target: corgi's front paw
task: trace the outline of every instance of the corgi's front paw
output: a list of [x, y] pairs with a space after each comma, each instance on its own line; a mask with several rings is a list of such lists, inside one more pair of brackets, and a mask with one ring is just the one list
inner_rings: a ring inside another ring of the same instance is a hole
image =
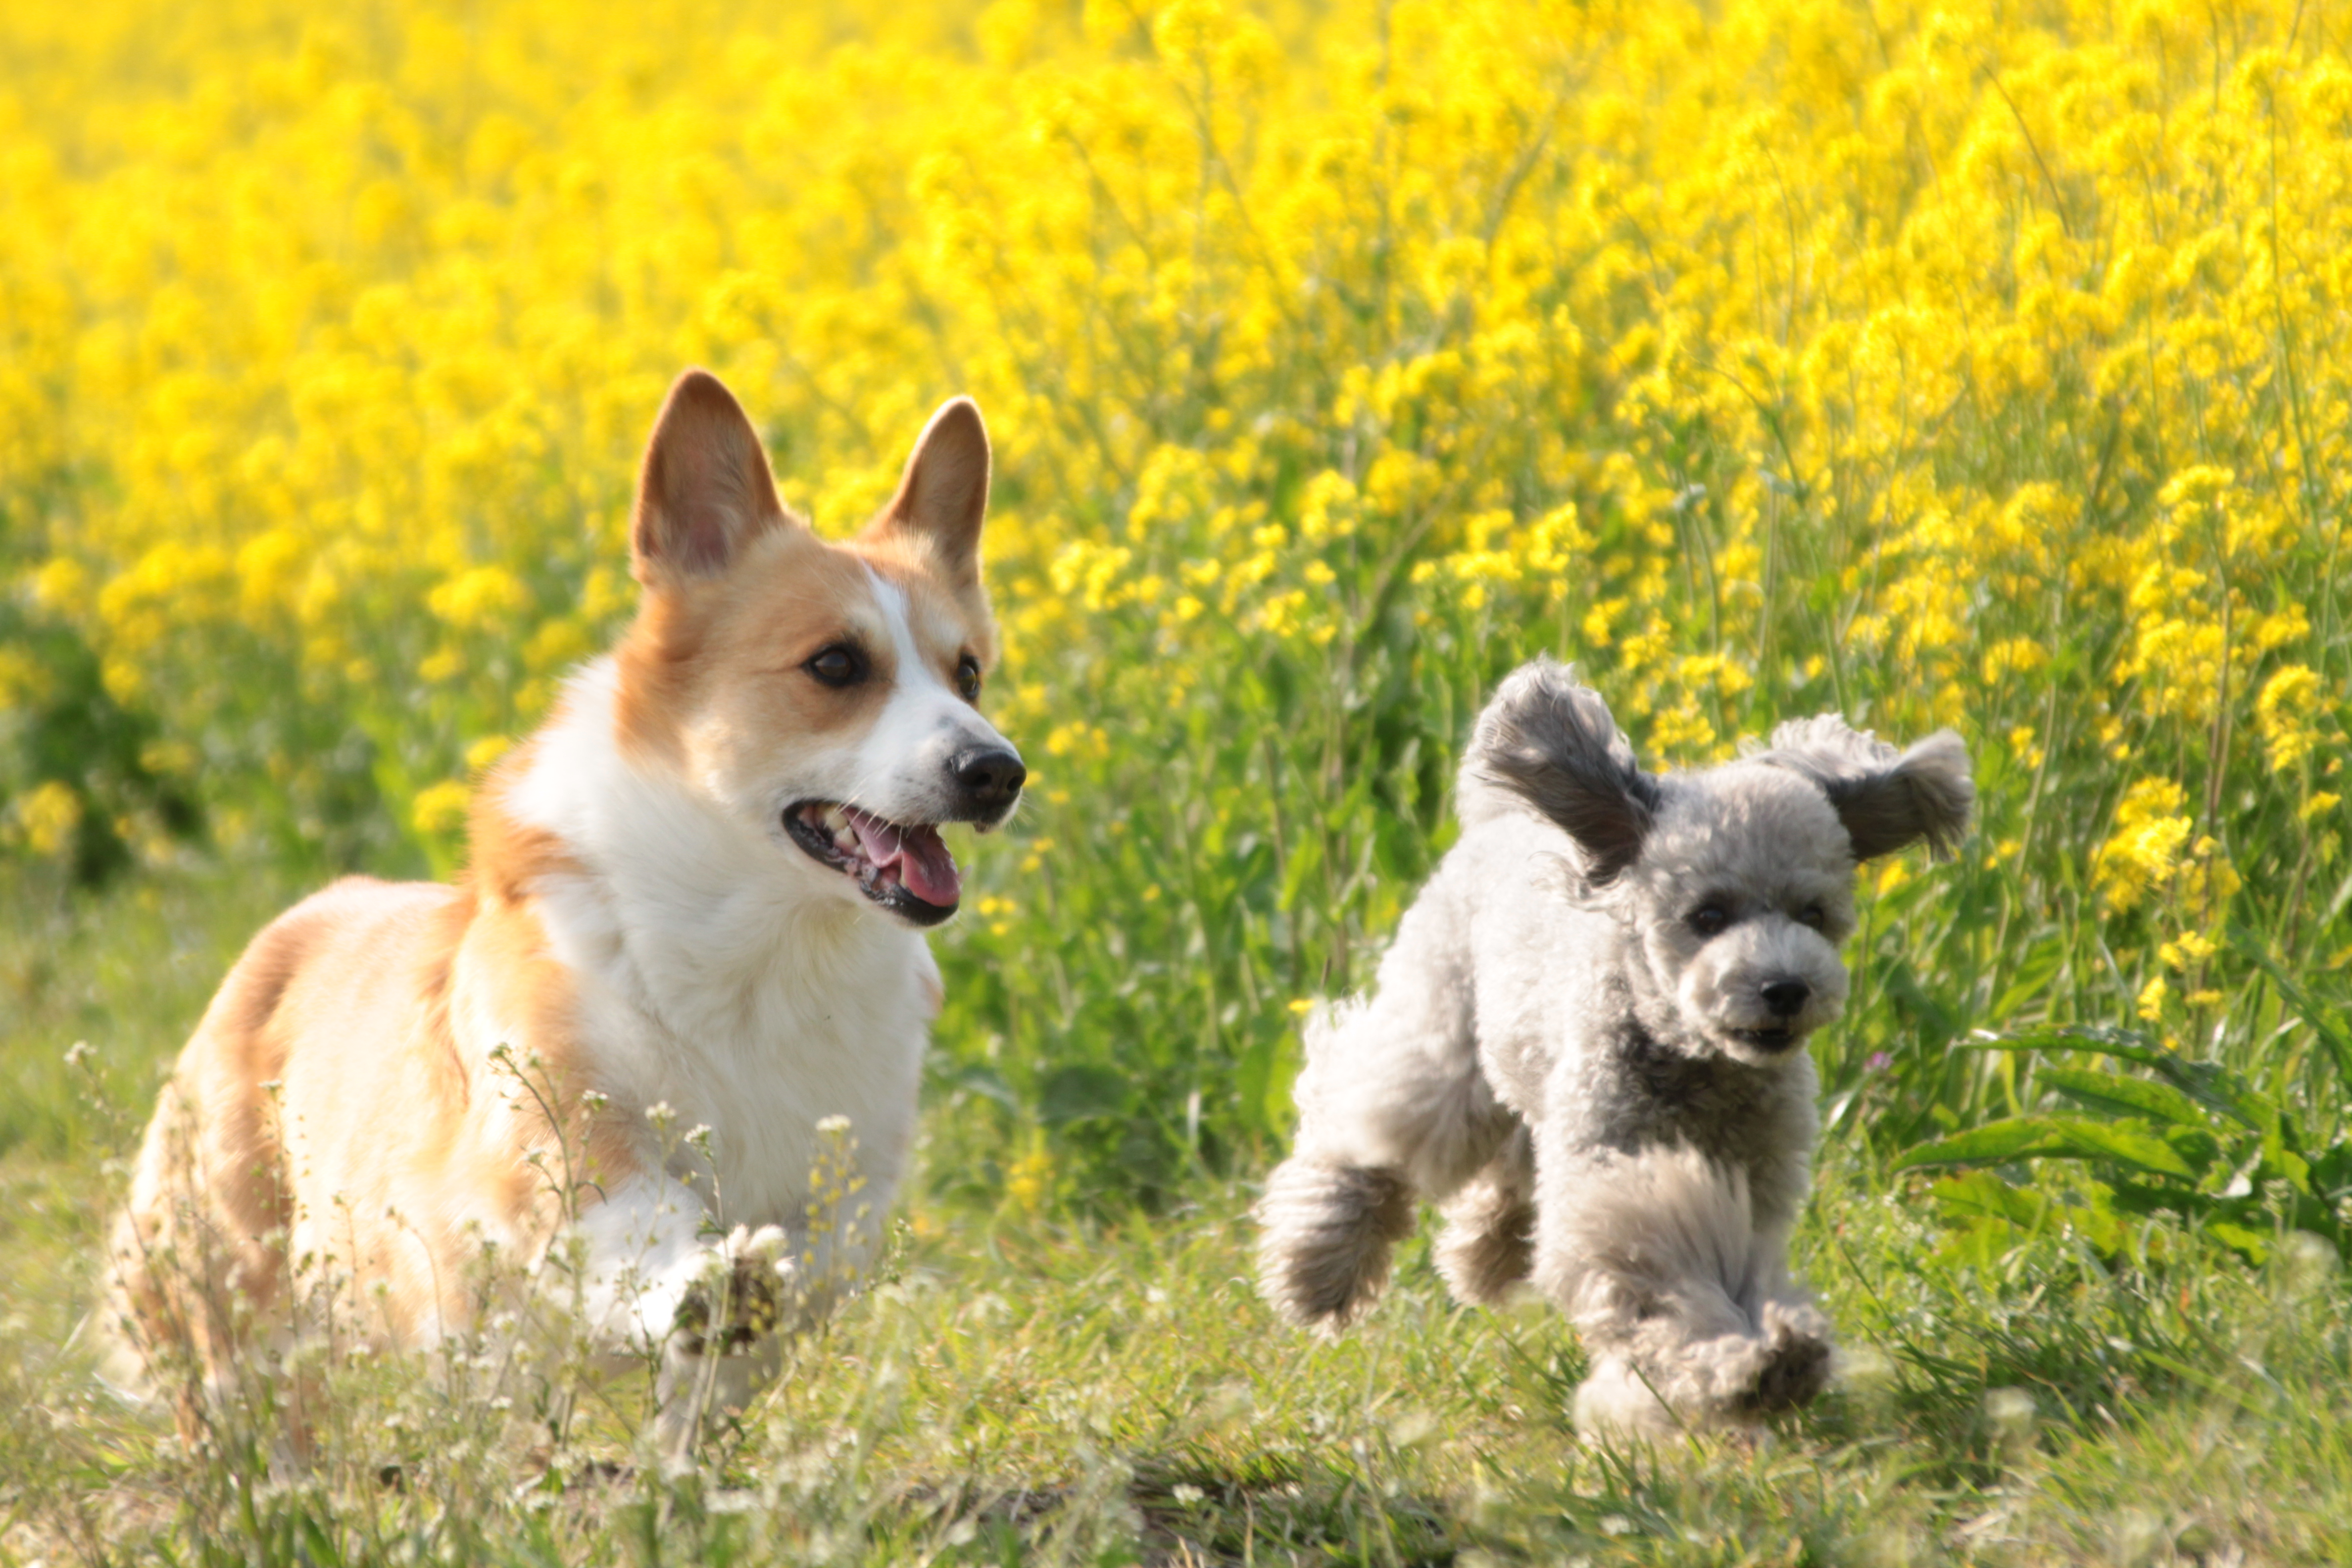
[[787, 1286], [793, 1274], [788, 1239], [780, 1228], [770, 1225], [754, 1231], [740, 1226], [706, 1254], [698, 1278], [685, 1291], [673, 1320], [672, 1331], [686, 1353], [699, 1355], [714, 1348], [720, 1353], [739, 1352], [780, 1327], [787, 1303]]

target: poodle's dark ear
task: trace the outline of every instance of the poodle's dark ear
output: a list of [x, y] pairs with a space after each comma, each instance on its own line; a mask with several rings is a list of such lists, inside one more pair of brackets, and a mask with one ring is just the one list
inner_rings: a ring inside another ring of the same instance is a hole
[[1659, 803], [1658, 782], [1640, 770], [1601, 696], [1577, 682], [1570, 668], [1541, 658], [1513, 671], [1479, 717], [1465, 763], [1465, 777], [1520, 799], [1567, 831], [1582, 851], [1585, 875], [1596, 885], [1609, 883], [1637, 858]]
[[1854, 731], [1835, 714], [1826, 714], [1780, 724], [1758, 759], [1802, 773], [1823, 790], [1846, 829], [1858, 862], [1885, 855], [1925, 838], [1936, 858], [1948, 858], [1969, 824], [1975, 797], [1969, 759], [1959, 736], [1948, 729], [1937, 732], [1900, 752], [1867, 733]]

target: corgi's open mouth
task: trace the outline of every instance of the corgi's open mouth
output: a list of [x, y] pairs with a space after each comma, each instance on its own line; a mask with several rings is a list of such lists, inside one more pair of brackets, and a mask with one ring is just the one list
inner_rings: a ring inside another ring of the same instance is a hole
[[868, 899], [917, 925], [936, 924], [955, 912], [960, 897], [961, 876], [935, 825], [892, 823], [854, 806], [822, 801], [804, 801], [786, 810], [782, 819], [788, 834], [810, 857], [852, 879]]
[[1781, 1053], [1802, 1041], [1806, 1032], [1790, 1027], [1735, 1029], [1728, 1032], [1737, 1039], [1751, 1048], [1769, 1053]]

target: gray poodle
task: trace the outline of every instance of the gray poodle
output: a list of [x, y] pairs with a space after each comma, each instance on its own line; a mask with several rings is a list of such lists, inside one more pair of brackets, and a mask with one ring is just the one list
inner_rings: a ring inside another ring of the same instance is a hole
[[1286, 1318], [1335, 1332], [1370, 1308], [1386, 1283], [1391, 1248], [1412, 1227], [1417, 1194], [1442, 1205], [1438, 1265], [1458, 1300], [1490, 1303], [1528, 1278], [1579, 1327], [1593, 1365], [1575, 1402], [1580, 1429], [1662, 1434], [1685, 1425], [1742, 1424], [1814, 1397], [1829, 1374], [1830, 1325], [1789, 1272], [1786, 1245], [1808, 1185], [1818, 1083], [1803, 1042], [1842, 1011], [1848, 982], [1836, 945], [1851, 932], [1855, 865], [1920, 840], [1945, 853], [1966, 829], [1974, 795], [1962, 742], [1943, 731], [1900, 753], [1830, 714], [1781, 725], [1768, 748], [1698, 773], [1643, 773], [1600, 697], [1549, 659], [1515, 671], [1480, 718], [1460, 776], [1462, 837], [1402, 921], [1372, 993], [1325, 1010], [1308, 1023], [1295, 1152], [1271, 1174], [1259, 1211], [1261, 1289]]

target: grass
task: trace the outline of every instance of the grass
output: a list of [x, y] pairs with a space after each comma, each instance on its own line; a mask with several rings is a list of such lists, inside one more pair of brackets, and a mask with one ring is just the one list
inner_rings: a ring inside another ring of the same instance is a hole
[[693, 1474], [665, 1479], [636, 1450], [641, 1379], [580, 1380], [583, 1418], [556, 1449], [520, 1415], [495, 1420], [446, 1361], [419, 1357], [336, 1373], [334, 1433], [306, 1468], [181, 1450], [159, 1415], [123, 1407], [92, 1382], [76, 1327], [88, 1309], [97, 1240], [135, 1116], [110, 1115], [60, 1059], [77, 1039], [94, 1046], [102, 1096], [137, 1109], [247, 924], [291, 889], [277, 879], [197, 868], [147, 879], [120, 896], [58, 900], [16, 884], [0, 966], [13, 994], [0, 1055], [10, 1081], [0, 1174], [0, 1561], [1153, 1563], [2322, 1563], [2352, 1556], [2352, 1450], [2344, 1434], [2352, 1337], [2330, 1267], [2305, 1255], [2258, 1272], [2162, 1224], [2138, 1232], [2137, 1260], [2115, 1267], [2064, 1233], [1989, 1241], [1934, 1225], [1914, 1183], [1887, 1174], [1852, 1134], [1833, 1133], [1798, 1254], [1840, 1323], [1849, 1363], [1832, 1394], [1760, 1440], [1696, 1439], [1653, 1452], [1579, 1446], [1564, 1416], [1582, 1361], [1572, 1332], [1534, 1300], [1495, 1313], [1449, 1304], [1418, 1240], [1407, 1246], [1392, 1297], [1349, 1340], [1327, 1345], [1279, 1330], [1248, 1284], [1248, 1184], [1207, 1184], [1166, 1214], [1067, 1223], [958, 1204], [950, 1173], [929, 1172], [880, 1281], [791, 1357], [785, 1377]]

